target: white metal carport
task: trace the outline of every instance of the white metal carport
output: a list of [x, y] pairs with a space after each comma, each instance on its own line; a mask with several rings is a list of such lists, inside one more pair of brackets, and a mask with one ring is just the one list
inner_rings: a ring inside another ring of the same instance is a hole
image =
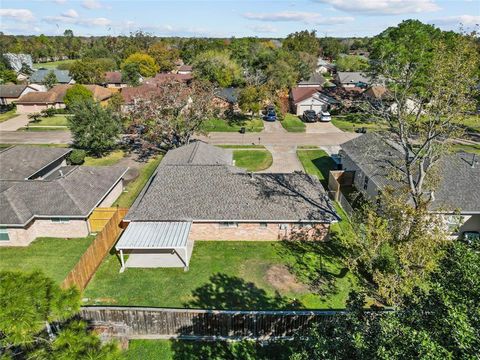
[[[183, 267], [187, 272], [193, 247], [193, 241], [189, 241], [188, 238], [191, 226], [191, 222], [131, 222], [117, 243], [115, 249], [119, 252], [122, 266], [120, 272], [122, 272], [128, 267], [152, 268], [159, 267]], [[125, 262], [124, 253], [129, 255], [127, 262]]]

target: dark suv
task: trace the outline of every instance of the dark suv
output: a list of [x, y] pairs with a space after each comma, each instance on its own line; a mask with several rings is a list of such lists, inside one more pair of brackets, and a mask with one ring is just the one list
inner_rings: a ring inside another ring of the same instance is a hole
[[317, 117], [315, 111], [313, 110], [305, 110], [302, 117], [304, 122], [315, 122], [317, 121]]

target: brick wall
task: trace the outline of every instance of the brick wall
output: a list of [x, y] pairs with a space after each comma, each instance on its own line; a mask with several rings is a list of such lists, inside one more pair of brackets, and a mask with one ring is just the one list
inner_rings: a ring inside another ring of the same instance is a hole
[[[310, 229], [304, 228], [300, 229], [296, 224], [285, 224], [287, 229], [281, 229], [279, 223], [268, 223], [266, 227], [261, 227], [259, 223], [238, 223], [237, 227], [223, 227], [218, 223], [193, 223], [189, 235], [189, 240], [215, 240], [258, 241], [262, 240], [269, 241], [281, 240], [287, 238], [304, 236], [305, 237], [311, 237], [312, 233]], [[315, 226], [317, 235], [319, 231], [323, 234], [320, 236], [315, 236], [317, 240], [322, 240], [328, 232], [329, 224], [319, 224]]]
[[25, 228], [7, 228], [10, 240], [8, 241], [0, 241], [0, 246], [27, 246], [38, 237], [76, 238], [88, 236], [89, 232], [86, 220], [71, 220], [67, 223], [55, 223], [48, 219], [38, 219], [33, 221]]

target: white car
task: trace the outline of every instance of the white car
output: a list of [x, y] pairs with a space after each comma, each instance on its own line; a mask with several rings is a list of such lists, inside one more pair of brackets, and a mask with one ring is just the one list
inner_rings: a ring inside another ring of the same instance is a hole
[[329, 112], [326, 112], [322, 111], [319, 115], [319, 120], [322, 122], [330, 122], [331, 120], [331, 116]]

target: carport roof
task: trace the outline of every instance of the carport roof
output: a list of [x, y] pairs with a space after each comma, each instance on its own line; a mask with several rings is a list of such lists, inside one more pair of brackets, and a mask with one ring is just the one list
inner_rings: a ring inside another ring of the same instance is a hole
[[170, 249], [186, 247], [191, 225], [191, 222], [131, 222], [115, 246], [116, 250], [141, 249]]

